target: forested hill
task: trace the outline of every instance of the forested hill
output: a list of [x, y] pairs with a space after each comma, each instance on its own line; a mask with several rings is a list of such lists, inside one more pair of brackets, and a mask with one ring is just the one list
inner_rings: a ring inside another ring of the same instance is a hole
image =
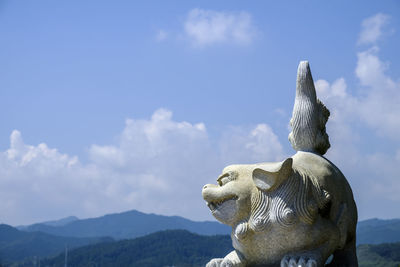
[[19, 261], [28, 258], [32, 258], [36, 257], [39, 258], [58, 254], [65, 249], [66, 246], [73, 248], [99, 242], [105, 242], [114, 241], [110, 238], [101, 238], [97, 237], [93, 238], [82, 238], [66, 237], [54, 236], [40, 232], [28, 232], [20, 231], [8, 225], [0, 224], [0, 266], [10, 262]]
[[391, 243], [375, 245], [362, 245], [358, 246], [357, 251], [359, 262], [360, 267], [400, 267], [400, 242], [396, 243]]
[[[202, 266], [212, 258], [223, 257], [232, 250], [231, 240], [228, 235], [202, 236], [183, 230], [168, 230], [133, 239], [94, 244], [74, 249], [69, 246], [68, 257], [68, 266], [151, 266]], [[72, 244], [71, 239], [62, 237], [54, 237], [40, 233], [24, 233], [6, 225], [0, 225], [0, 245], [1, 251], [0, 255], [9, 257], [13, 255], [18, 262], [13, 265], [6, 264], [12, 262], [12, 257], [5, 261], [4, 257], [0, 263], [10, 266], [34, 266], [35, 258], [32, 257], [22, 262], [19, 253], [25, 253], [29, 251], [35, 255], [39, 256], [41, 250], [56, 249], [58, 255], [51, 258], [36, 257], [36, 266], [39, 261], [41, 266], [64, 266], [65, 262], [64, 241]], [[391, 244], [367, 245], [358, 246], [357, 251], [360, 267], [398, 267], [400, 263], [400, 242]]]
[[[233, 249], [231, 245], [231, 240], [229, 236], [201, 236], [181, 230], [170, 230], [168, 231], [159, 232], [146, 236], [131, 240], [125, 240], [111, 243], [99, 244], [83, 247], [70, 251], [68, 259], [69, 265], [74, 266], [150, 266], [204, 266], [210, 259], [214, 258], [223, 257]], [[399, 267], [400, 263], [400, 243], [391, 243], [393, 244], [363, 245], [358, 246], [357, 251], [360, 267]], [[52, 259], [42, 261], [42, 266], [64, 266], [65, 258], [65, 254], [62, 254]]]
[[[117, 242], [98, 244], [79, 248], [69, 252], [68, 257], [68, 266], [101, 266], [105, 267], [126, 266], [146, 266], [150, 267], [169, 266], [204, 266], [210, 259], [218, 257], [223, 257], [232, 250], [231, 239], [228, 235], [206, 236], [202, 236], [183, 230], [169, 230], [151, 234], [147, 236], [129, 240], [122, 240]], [[65, 256], [63, 253], [53, 259], [43, 260], [41, 266], [64, 266]]]

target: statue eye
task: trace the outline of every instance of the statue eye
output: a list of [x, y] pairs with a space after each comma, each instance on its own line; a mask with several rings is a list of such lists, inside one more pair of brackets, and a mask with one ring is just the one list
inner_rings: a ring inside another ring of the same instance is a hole
[[229, 176], [227, 176], [220, 178], [218, 181], [219, 185], [222, 186], [226, 184], [231, 181], [231, 180]]
[[236, 180], [237, 176], [237, 173], [235, 172], [230, 171], [230, 172], [225, 173], [218, 178], [217, 181], [220, 186], [222, 186], [234, 180]]

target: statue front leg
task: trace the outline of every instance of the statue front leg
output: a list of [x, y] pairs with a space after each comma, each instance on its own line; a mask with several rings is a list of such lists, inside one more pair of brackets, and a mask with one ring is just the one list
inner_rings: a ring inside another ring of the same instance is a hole
[[209, 262], [207, 263], [206, 267], [244, 267], [245, 265], [245, 261], [243, 257], [243, 256], [240, 255], [240, 252], [238, 252], [235, 250], [231, 252], [228, 255], [223, 258], [219, 258], [213, 259]]
[[224, 259], [225, 258], [215, 258], [211, 260], [206, 264], [206, 267], [217, 267], [221, 266], [221, 264]]
[[226, 256], [225, 257], [222, 262], [221, 265], [221, 267], [242, 267], [246, 266], [244, 257], [238, 251], [234, 250]]

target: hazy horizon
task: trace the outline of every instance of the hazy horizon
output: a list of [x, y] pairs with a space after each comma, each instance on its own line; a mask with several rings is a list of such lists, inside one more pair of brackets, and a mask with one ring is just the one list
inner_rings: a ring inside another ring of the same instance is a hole
[[[182, 217], [182, 218], [197, 222], [203, 222], [208, 221], [219, 222], [214, 219], [196, 220], [192, 220], [179, 215], [165, 215], [154, 213], [149, 213], [141, 212], [140, 210], [132, 209], [133, 210], [129, 210], [118, 212], [110, 213], [92, 217], [83, 217], [81, 218], [74, 215], [70, 215], [58, 218], [54, 218], [44, 221], [39, 221], [28, 224], [24, 224], [12, 225], [11, 226], [15, 227], [28, 226], [34, 224], [42, 223], [46, 223], [66, 219], [71, 217], [75, 217], [76, 219], [81, 220], [92, 219], [101, 217], [107, 215], [118, 214], [133, 211], [137, 211], [146, 214], [151, 214], [163, 216], [171, 216], [171, 217], [175, 216]], [[375, 218], [369, 218], [361, 220], [358, 220], [358, 222], [363, 221], [378, 219], [379, 220], [393, 220], [400, 219], [400, 218], [394, 218], [384, 219], [373, 217]], [[4, 222], [0, 222], [1, 225]]]

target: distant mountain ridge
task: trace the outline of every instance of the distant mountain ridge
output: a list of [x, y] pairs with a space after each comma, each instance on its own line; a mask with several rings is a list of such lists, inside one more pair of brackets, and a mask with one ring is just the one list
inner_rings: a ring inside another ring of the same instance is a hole
[[91, 237], [108, 236], [117, 239], [124, 239], [135, 238], [159, 231], [166, 230], [180, 229], [203, 235], [230, 234], [231, 228], [225, 225], [215, 222], [206, 221], [202, 222], [196, 222], [177, 216], [167, 216], [152, 214], [147, 214], [134, 210], [126, 212], [111, 214], [95, 218], [75, 220], [63, 225], [55, 226], [41, 223], [28, 226], [22, 230], [27, 231], [39, 231], [54, 235], [76, 237]]
[[[128, 239], [142, 236], [159, 231], [167, 230], [180, 229], [203, 235], [230, 234], [231, 228], [225, 225], [215, 222], [208, 221], [202, 222], [196, 222], [177, 216], [167, 216], [143, 213], [135, 210], [125, 212], [105, 215], [97, 218], [81, 219], [72, 216], [59, 220], [34, 224], [20, 229], [26, 231], [39, 231], [54, 235], [62, 236], [81, 237], [95, 237], [108, 236], [117, 239]], [[358, 222], [357, 229], [357, 244], [375, 244], [393, 242], [400, 242], [400, 219], [383, 220], [379, 219], [371, 219]]]
[[[48, 221], [37, 223], [35, 224], [41, 224], [51, 226], [62, 226], [74, 221], [79, 220], [79, 218], [75, 216], [69, 216], [64, 218], [56, 220]], [[33, 226], [31, 225], [23, 225], [19, 226], [14, 227], [20, 230], [23, 230], [28, 229], [26, 228]]]
[[357, 244], [372, 244], [387, 243], [400, 242], [400, 219], [395, 219], [385, 220], [379, 219], [373, 218], [375, 219], [364, 220], [366, 221], [360, 221], [357, 226]]

